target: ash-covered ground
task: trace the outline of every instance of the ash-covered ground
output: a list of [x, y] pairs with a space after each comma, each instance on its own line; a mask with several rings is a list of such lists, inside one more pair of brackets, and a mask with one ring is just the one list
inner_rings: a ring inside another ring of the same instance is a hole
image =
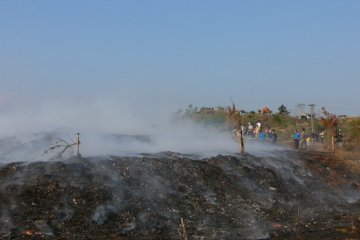
[[[40, 133], [27, 138], [10, 137], [0, 140], [0, 195], [1, 199], [0, 234], [1, 239], [180, 239], [179, 226], [181, 219], [185, 222], [186, 234], [189, 239], [332, 239], [357, 238], [360, 220], [358, 201], [360, 197], [358, 176], [332, 163], [331, 155], [287, 150], [283, 147], [250, 140], [246, 142], [247, 154], [236, 155], [237, 145], [228, 135], [205, 135], [203, 130], [193, 138], [188, 140], [188, 134], [166, 137], [155, 135], [103, 135], [94, 139], [85, 135], [85, 152], [90, 152], [96, 146], [104, 152], [112, 152], [111, 156], [103, 154], [99, 157], [76, 157], [48, 160], [50, 156], [42, 152], [60, 140], [57, 133]], [[192, 152], [192, 154], [182, 154], [170, 151], [155, 152], [161, 146]], [[151, 153], [137, 154], [136, 149], [143, 149]]]
[[180, 220], [184, 220], [188, 239], [360, 239], [359, 177], [355, 174], [333, 166], [319, 160], [330, 156], [316, 153], [304, 153], [287, 150], [275, 150], [261, 156], [249, 154], [228, 156], [222, 155], [205, 158], [194, 155], [184, 155], [172, 152], [163, 152], [155, 154], [143, 154], [133, 157], [118, 156], [98, 157], [73, 157], [69, 159], [26, 163], [21, 162], [3, 163], [0, 168], [0, 239], [180, 239], [179, 230]]

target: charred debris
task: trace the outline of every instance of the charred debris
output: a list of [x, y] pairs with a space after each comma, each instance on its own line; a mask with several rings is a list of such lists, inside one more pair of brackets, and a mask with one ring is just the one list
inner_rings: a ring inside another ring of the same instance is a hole
[[202, 159], [196, 156], [167, 152], [156, 154], [144, 154], [138, 157], [118, 157], [114, 156], [85, 158], [78, 156], [62, 161], [53, 161], [26, 163], [14, 162], [0, 166], [0, 239], [7, 239], [356, 239], [360, 238], [359, 177], [354, 173], [349, 173], [317, 160], [328, 157], [288, 151], [281, 151], [271, 157], [256, 157], [246, 153], [235, 156], [219, 156]]

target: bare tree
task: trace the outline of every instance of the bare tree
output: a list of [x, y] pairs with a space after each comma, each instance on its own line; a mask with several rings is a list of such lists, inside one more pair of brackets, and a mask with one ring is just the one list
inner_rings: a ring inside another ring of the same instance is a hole
[[232, 106], [230, 107], [228, 107], [228, 117], [233, 127], [235, 127], [236, 131], [236, 137], [239, 144], [240, 149], [240, 153], [243, 153], [244, 151], [243, 130], [242, 132], [242, 119], [240, 111], [236, 109], [236, 107], [234, 103], [232, 101]]
[[327, 111], [326, 110], [323, 106], [322, 108], [322, 112], [324, 116], [325, 117], [321, 117], [320, 121], [321, 123], [324, 127], [326, 129], [330, 132], [331, 136], [331, 145], [332, 151], [335, 151], [335, 137], [338, 131], [339, 119], [339, 117], [338, 116]]

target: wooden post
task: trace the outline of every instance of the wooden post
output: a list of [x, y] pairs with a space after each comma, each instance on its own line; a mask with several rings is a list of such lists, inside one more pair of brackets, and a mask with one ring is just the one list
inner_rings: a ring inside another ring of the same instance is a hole
[[181, 218], [181, 222], [178, 230], [180, 235], [180, 239], [182, 240], [186, 240], [188, 239], [187, 237], [186, 228], [184, 223], [183, 218]]
[[239, 143], [240, 150], [240, 154], [244, 152], [244, 144], [243, 137], [241, 115], [240, 113], [236, 108], [234, 103], [232, 103], [232, 107], [228, 107], [228, 116], [229, 118], [236, 130], [236, 139]]
[[238, 128], [236, 132], [237, 134], [237, 139], [239, 143], [240, 151], [240, 153], [243, 153], [244, 152], [244, 148], [243, 133], [241, 128], [241, 126], [239, 130]]
[[79, 158], [80, 154], [80, 133], [77, 133], [77, 155]]
[[240, 139], [240, 152], [243, 153], [244, 151], [244, 144], [243, 137], [243, 133], [241, 130]]

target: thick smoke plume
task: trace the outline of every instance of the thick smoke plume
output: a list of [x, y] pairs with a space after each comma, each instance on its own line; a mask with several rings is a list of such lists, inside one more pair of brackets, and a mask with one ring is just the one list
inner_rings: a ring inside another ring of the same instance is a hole
[[[0, 118], [0, 150], [2, 157], [1, 162], [18, 161], [32, 161], [45, 160], [51, 158], [51, 153], [43, 155], [43, 151], [54, 145], [59, 138], [65, 140], [70, 143], [75, 141], [76, 133], [80, 132], [81, 140], [80, 151], [83, 156], [112, 155], [137, 155], [141, 153], [153, 153], [168, 151], [197, 155], [206, 157], [221, 154], [234, 154], [238, 152], [237, 144], [231, 137], [230, 131], [220, 131], [214, 127], [201, 125], [188, 120], [175, 121], [172, 114], [159, 107], [155, 108], [143, 107], [114, 100], [101, 100], [103, 101], [73, 102], [48, 102], [29, 107], [17, 108], [13, 110], [4, 112]], [[250, 142], [247, 146], [247, 151], [254, 153], [261, 149], [262, 151], [272, 147], [263, 145], [259, 146]]]

